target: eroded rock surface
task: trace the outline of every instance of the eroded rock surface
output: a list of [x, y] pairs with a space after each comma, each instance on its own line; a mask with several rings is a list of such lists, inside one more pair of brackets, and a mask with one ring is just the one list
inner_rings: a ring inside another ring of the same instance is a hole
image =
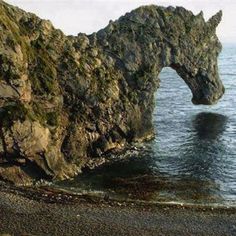
[[211, 104], [217, 101], [224, 93], [224, 88], [218, 76], [217, 59], [221, 46], [215, 32], [216, 26], [220, 23], [222, 12], [218, 13], [205, 23], [202, 13], [196, 15], [180, 7], [171, 7], [165, 8], [152, 5], [141, 7], [112, 22], [105, 28], [91, 35], [66, 36], [59, 30], [55, 29], [49, 21], [42, 20], [33, 14], [25, 12], [0, 1], [0, 178], [22, 184], [30, 183], [35, 179], [47, 177], [61, 179], [72, 177], [79, 173], [83, 167], [106, 161], [103, 156], [113, 150], [120, 150], [135, 141], [143, 141], [153, 137], [152, 114], [154, 106], [154, 94], [159, 85], [158, 75], [164, 67], [172, 67], [185, 81], [193, 93], [193, 103], [198, 104]]

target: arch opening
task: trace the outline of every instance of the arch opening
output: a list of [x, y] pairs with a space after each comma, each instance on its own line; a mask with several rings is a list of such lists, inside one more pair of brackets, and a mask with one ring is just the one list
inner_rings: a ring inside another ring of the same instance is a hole
[[[175, 118], [178, 118], [179, 115], [183, 115], [185, 110], [193, 109], [193, 106], [191, 102], [192, 95], [191, 91], [186, 83], [178, 74], [173, 68], [169, 67], [164, 67], [160, 73], [159, 72], [158, 78], [160, 81], [160, 86], [154, 95], [155, 103], [153, 114], [153, 124], [155, 133], [159, 133], [161, 130], [165, 130], [169, 126], [173, 126]], [[161, 125], [164, 127], [159, 127]]]

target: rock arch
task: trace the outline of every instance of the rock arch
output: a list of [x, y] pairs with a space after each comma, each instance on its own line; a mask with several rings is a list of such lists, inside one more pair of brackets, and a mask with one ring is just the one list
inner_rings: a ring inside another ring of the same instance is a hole
[[[163, 67], [169, 66], [176, 70], [188, 85], [193, 93], [193, 103], [198, 104], [212, 104], [222, 96], [224, 89], [218, 75], [217, 58], [221, 49], [221, 45], [215, 33], [216, 26], [220, 23], [222, 12], [217, 13], [206, 23], [201, 13], [196, 16], [191, 12], [181, 8], [150, 6], [141, 7], [112, 22], [105, 28], [91, 35], [66, 36], [59, 30], [55, 29], [49, 21], [42, 20], [33, 14], [28, 13], [0, 1], [0, 160], [0, 177], [13, 182], [27, 183], [43, 176], [39, 173], [43, 172], [52, 178], [63, 179], [76, 175], [86, 166], [93, 167], [106, 161], [105, 154], [128, 147], [133, 141], [141, 141], [153, 137], [152, 116], [154, 105], [154, 93], [159, 86], [158, 75]], [[41, 172], [35, 172], [35, 168], [40, 168]]]

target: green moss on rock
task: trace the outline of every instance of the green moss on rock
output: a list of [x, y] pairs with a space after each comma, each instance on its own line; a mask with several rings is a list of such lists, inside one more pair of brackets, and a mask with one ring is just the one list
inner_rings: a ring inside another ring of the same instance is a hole
[[13, 102], [13, 103], [3, 107], [0, 111], [0, 122], [3, 127], [10, 127], [13, 123], [14, 121], [19, 120], [23, 122], [26, 118], [28, 115], [28, 110], [24, 105], [24, 104], [17, 102]]

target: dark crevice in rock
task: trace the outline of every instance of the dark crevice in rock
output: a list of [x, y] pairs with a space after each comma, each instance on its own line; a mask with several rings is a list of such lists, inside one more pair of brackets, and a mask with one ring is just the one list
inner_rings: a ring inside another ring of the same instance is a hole
[[[4, 135], [3, 133], [1, 121], [0, 123], [0, 138], [3, 150], [3, 153], [1, 154], [0, 155], [2, 155], [2, 159], [6, 160], [7, 148]], [[1, 160], [1, 156], [0, 158]]]

